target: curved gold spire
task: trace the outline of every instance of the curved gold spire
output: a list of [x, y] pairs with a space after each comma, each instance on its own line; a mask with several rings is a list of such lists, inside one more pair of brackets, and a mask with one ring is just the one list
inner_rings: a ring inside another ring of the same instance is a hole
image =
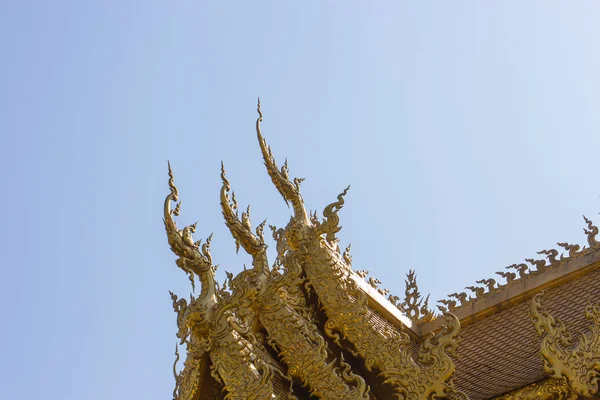
[[168, 164], [169, 186], [170, 192], [165, 198], [163, 219], [167, 234], [168, 242], [173, 252], [179, 257], [175, 263], [185, 272], [189, 275], [192, 286], [195, 286], [193, 277], [198, 276], [202, 285], [201, 290], [200, 298], [204, 301], [211, 303], [216, 302], [214, 271], [212, 265], [212, 258], [210, 252], [210, 236], [207, 240], [205, 244], [201, 246], [201, 251], [199, 251], [200, 245], [200, 241], [194, 243], [193, 234], [196, 229], [197, 223], [188, 226], [181, 230], [178, 229], [176, 223], [173, 218], [173, 215], [179, 215], [181, 202], [177, 203], [176, 208], [172, 211], [170, 207], [171, 202], [177, 202], [179, 198], [179, 193], [177, 188], [174, 183], [174, 176], [169, 162]]
[[262, 135], [260, 125], [262, 121], [263, 117], [260, 106], [260, 97], [257, 104], [257, 111], [259, 115], [256, 122], [256, 128], [257, 136], [267, 171], [273, 183], [287, 204], [291, 203], [294, 211], [294, 217], [297, 222], [301, 222], [305, 224], [309, 223], [308, 217], [300, 191], [300, 184], [304, 178], [295, 178], [293, 184], [289, 179], [288, 172], [287, 159], [281, 169], [278, 168], [270, 147], [266, 142]]
[[264, 250], [266, 247], [263, 236], [263, 231], [266, 221], [257, 226], [256, 235], [251, 231], [250, 212], [249, 208], [242, 215], [242, 220], [238, 219], [237, 203], [234, 196], [231, 200], [229, 194], [231, 190], [231, 185], [226, 177], [224, 163], [221, 161], [221, 173], [222, 185], [220, 193], [220, 202], [225, 222], [236, 242], [236, 248], [240, 246], [251, 255]]

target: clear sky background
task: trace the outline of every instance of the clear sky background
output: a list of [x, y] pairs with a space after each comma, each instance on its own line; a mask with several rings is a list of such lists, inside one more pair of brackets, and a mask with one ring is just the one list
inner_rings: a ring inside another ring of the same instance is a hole
[[292, 176], [307, 177], [302, 190], [308, 208], [322, 210], [348, 183], [352, 185], [342, 217], [341, 245], [353, 242], [354, 268], [369, 270], [396, 294], [403, 294], [405, 273], [416, 268], [421, 291], [436, 300], [563, 241], [585, 243], [581, 213], [600, 223], [600, 169], [598, 165], [600, 142], [600, 5], [597, 1], [325, 2], [101, 1], [52, 1], [0, 0], [0, 152], [3, 216], [0, 231], [0, 399], [165, 399], [171, 397], [176, 324], [168, 289], [184, 296], [191, 290], [185, 274], [176, 267], [166, 241], [161, 212], [167, 189], [167, 159], [172, 163], [183, 202], [179, 226], [199, 221], [196, 239], [214, 232], [213, 253], [222, 280], [225, 270], [238, 273], [251, 258], [235, 251], [234, 243], [222, 220], [218, 202], [220, 162], [223, 158], [240, 205], [252, 204], [253, 220], [283, 226], [291, 215], [264, 170], [254, 132], [256, 97], [261, 96], [264, 114], [263, 132], [281, 163], [287, 156]]

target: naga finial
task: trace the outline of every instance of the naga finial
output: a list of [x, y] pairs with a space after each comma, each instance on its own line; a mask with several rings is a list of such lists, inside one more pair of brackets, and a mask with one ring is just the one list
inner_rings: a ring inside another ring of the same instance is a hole
[[256, 128], [257, 136], [267, 171], [273, 183], [287, 204], [291, 203], [294, 211], [294, 217], [296, 221], [306, 225], [310, 224], [300, 191], [300, 183], [303, 179], [296, 178], [292, 183], [288, 178], [288, 174], [287, 159], [281, 170], [277, 167], [275, 159], [270, 148], [263, 137], [261, 131], [261, 124], [263, 117], [260, 105], [260, 99], [258, 99], [257, 107], [258, 117], [256, 123]]
[[187, 226], [179, 231], [173, 217], [179, 215], [180, 207], [180, 203], [177, 203], [175, 210], [171, 210], [170, 206], [171, 202], [176, 202], [179, 198], [178, 190], [174, 183], [174, 175], [169, 162], [168, 169], [170, 193], [166, 196], [164, 205], [163, 216], [168, 242], [172, 250], [178, 257], [176, 261], [177, 266], [183, 270], [189, 277], [193, 291], [195, 288], [195, 277], [199, 277], [202, 285], [201, 299], [209, 302], [214, 301], [214, 284], [213, 286], [214, 274], [212, 264], [212, 258], [209, 251], [210, 243], [210, 237], [200, 250], [200, 241], [195, 242], [192, 234], [196, 231], [197, 223]]
[[238, 218], [237, 207], [237, 203], [233, 194], [230, 200], [229, 194], [231, 189], [231, 185], [226, 177], [224, 163], [221, 161], [221, 178], [223, 183], [220, 194], [220, 202], [225, 223], [229, 229], [235, 241], [236, 247], [236, 251], [239, 251], [240, 246], [251, 255], [256, 254], [265, 250], [266, 246], [262, 237], [262, 230], [264, 227], [264, 223], [259, 225], [256, 230], [258, 237], [252, 232], [252, 228], [250, 220], [250, 206], [247, 207], [246, 211], [242, 212], [241, 219]]

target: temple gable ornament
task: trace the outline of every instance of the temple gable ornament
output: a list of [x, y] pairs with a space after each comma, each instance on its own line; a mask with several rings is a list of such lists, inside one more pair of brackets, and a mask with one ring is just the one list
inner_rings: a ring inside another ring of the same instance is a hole
[[[322, 399], [377, 399], [377, 393], [387, 393], [396, 398], [410, 400], [443, 398], [449, 395], [466, 400], [466, 395], [455, 388], [452, 382], [455, 365], [452, 357], [458, 345], [459, 320], [449, 312], [442, 313], [447, 326], [415, 343], [403, 328], [379, 317], [363, 290], [355, 281], [360, 277], [352, 270], [349, 246], [342, 254], [336, 235], [340, 230], [338, 213], [343, 206], [348, 187], [323, 212], [323, 220], [306, 211], [300, 191], [301, 178], [290, 179], [287, 161], [280, 169], [261, 132], [262, 114], [259, 101], [256, 128], [259, 145], [268, 174], [285, 202], [292, 206], [293, 215], [285, 228], [269, 226], [276, 244], [277, 256], [273, 264], [268, 262], [264, 237], [265, 221], [252, 230], [250, 208], [240, 214], [223, 165], [221, 171], [222, 185], [220, 199], [223, 216], [238, 249], [243, 248], [252, 258], [252, 267], [237, 274], [226, 273], [228, 281], [218, 284], [210, 250], [211, 236], [204, 244], [193, 239], [197, 224], [179, 229], [174, 219], [180, 212], [179, 192], [169, 164], [169, 192], [164, 205], [164, 221], [169, 245], [177, 257], [176, 265], [187, 274], [193, 287], [200, 281], [200, 293], [197, 297], [190, 295], [189, 301], [171, 293], [177, 320], [179, 345], [186, 345], [186, 355], [182, 370], [178, 372], [179, 350], [173, 367], [176, 383], [173, 399], [190, 400], [205, 398], [210, 381], [222, 391], [216, 398], [241, 399], [294, 399], [312, 396]], [[407, 277], [407, 299], [398, 306], [414, 321], [431, 321], [433, 314], [421, 300], [412, 270]], [[379, 289], [379, 294], [386, 295], [387, 291]]]
[[[386, 400], [394, 398], [404, 400], [466, 400], [569, 399], [600, 398], [600, 252], [599, 229], [584, 215], [587, 246], [559, 241], [557, 248], [539, 251], [542, 259], [528, 258], [497, 273], [501, 278], [480, 279], [465, 292], [456, 292], [438, 302], [439, 313], [429, 309], [429, 296], [421, 296], [413, 269], [407, 272], [404, 298], [394, 295], [366, 270], [353, 269], [350, 244], [342, 252], [337, 234], [341, 230], [339, 214], [345, 204], [348, 186], [323, 210], [322, 217], [307, 211], [301, 192], [302, 178], [290, 178], [288, 162], [279, 167], [261, 131], [262, 112], [258, 101], [256, 131], [261, 156], [272, 183], [292, 212], [286, 227], [269, 226], [266, 221], [253, 225], [250, 206], [242, 212], [222, 163], [219, 201], [224, 220], [238, 250], [243, 249], [252, 259], [252, 265], [236, 274], [225, 271], [226, 281], [218, 283], [211, 249], [212, 234], [204, 241], [194, 239], [198, 223], [179, 228], [176, 221], [182, 209], [172, 167], [168, 164], [168, 193], [164, 202], [163, 219], [169, 245], [176, 257], [175, 264], [188, 276], [193, 292], [197, 285], [200, 293], [182, 297], [170, 291], [177, 324], [173, 400], [262, 399]], [[268, 260], [266, 233], [275, 243], [275, 260]], [[544, 297], [552, 310], [559, 310], [561, 319], [551, 315], [541, 304]], [[566, 326], [584, 329], [577, 337]]]

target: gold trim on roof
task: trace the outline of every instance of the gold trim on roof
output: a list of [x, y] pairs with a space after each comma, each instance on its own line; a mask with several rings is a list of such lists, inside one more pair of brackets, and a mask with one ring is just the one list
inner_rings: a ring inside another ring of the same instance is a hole
[[535, 259], [529, 258], [524, 260], [532, 266], [523, 263], [510, 265], [505, 268], [509, 271], [500, 271], [495, 273], [505, 279], [505, 284], [497, 283], [495, 279], [487, 279], [476, 281], [480, 286], [469, 286], [465, 288], [472, 292], [474, 297], [464, 292], [450, 294], [449, 297], [457, 300], [447, 299], [439, 300], [443, 308], [453, 311], [485, 299], [508, 286], [512, 286], [533, 277], [558, 268], [566, 263], [589, 254], [600, 249], [600, 243], [597, 239], [598, 229], [584, 214], [583, 218], [588, 228], [583, 229], [587, 237], [589, 247], [563, 242], [559, 242], [556, 244], [568, 252], [566, 256], [562, 253], [558, 259], [559, 251], [555, 249], [545, 250], [539, 251], [538, 254], [547, 256], [545, 259]]

